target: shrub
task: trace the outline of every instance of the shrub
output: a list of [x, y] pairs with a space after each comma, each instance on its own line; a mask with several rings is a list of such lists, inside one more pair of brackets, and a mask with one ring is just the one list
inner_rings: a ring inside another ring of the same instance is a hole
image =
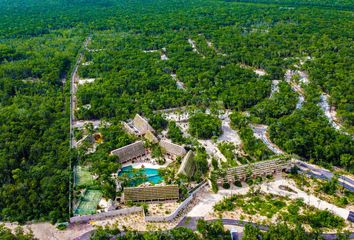
[[230, 184], [228, 182], [224, 182], [223, 185], [224, 190], [225, 189], [229, 189], [230, 188]]
[[218, 192], [218, 187], [217, 183], [213, 180], [211, 180], [212, 190], [215, 194], [216, 193]]
[[215, 170], [218, 169], [218, 161], [214, 158], [212, 158], [212, 165]]
[[158, 158], [157, 161], [158, 164], [161, 165], [165, 164], [166, 162], [167, 161], [163, 158]]
[[252, 186], [254, 183], [253, 179], [250, 179], [250, 178], [246, 180], [246, 183], [250, 186]]
[[237, 180], [234, 182], [234, 185], [238, 187], [242, 187], [242, 185], [241, 181]]
[[337, 216], [326, 210], [319, 210], [314, 213], [311, 213], [304, 216], [304, 219], [311, 227], [316, 228], [339, 228], [344, 227], [344, 220], [341, 218]]

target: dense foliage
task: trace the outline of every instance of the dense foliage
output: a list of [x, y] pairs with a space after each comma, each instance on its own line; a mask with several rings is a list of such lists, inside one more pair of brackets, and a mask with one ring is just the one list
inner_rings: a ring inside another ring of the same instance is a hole
[[320, 235], [320, 234], [316, 232], [314, 233], [307, 233], [301, 225], [297, 225], [295, 229], [293, 229], [287, 225], [285, 224], [279, 223], [281, 224], [277, 224], [270, 227], [269, 231], [263, 232], [261, 231], [256, 227], [250, 224], [246, 224], [244, 232], [243, 239], [250, 240], [265, 239], [277, 239], [290, 240], [295, 239], [312, 240], [319, 239], [317, 240], [323, 239]]
[[252, 107], [251, 113], [260, 118], [262, 123], [271, 124], [274, 120], [279, 118], [285, 115], [288, 115], [292, 113], [298, 100], [297, 101], [298, 96], [291, 88], [287, 83], [281, 82], [279, 85], [279, 90], [270, 98], [266, 99], [258, 104], [253, 108]]
[[69, 164], [73, 154], [70, 154], [68, 134], [69, 123], [65, 103], [67, 99], [65, 94], [67, 87], [63, 83], [81, 43], [81, 39], [75, 36], [75, 29], [57, 31], [37, 37], [26, 39], [18, 39], [6, 40], [4, 45], [0, 44], [2, 60], [0, 66], [0, 195], [0, 219], [11, 220], [23, 222], [34, 218], [41, 219], [64, 220], [68, 215], [68, 196]]
[[318, 114], [319, 110], [317, 106], [309, 103], [304, 106], [290, 115], [282, 118], [277, 122], [270, 126], [270, 136], [273, 142], [289, 153], [294, 153], [307, 159], [326, 165], [344, 166], [349, 170], [353, 172], [354, 170], [354, 142], [351, 137], [343, 134], [338, 134], [333, 127], [329, 125], [329, 124], [323, 116]]
[[217, 117], [212, 115], [201, 113], [197, 113], [189, 118], [189, 131], [192, 136], [203, 139], [209, 139], [214, 136], [216, 137], [220, 135], [222, 133], [221, 126], [221, 120]]
[[168, 125], [168, 130], [167, 137], [173, 141], [174, 142], [178, 144], [182, 144], [186, 141], [181, 130], [176, 124], [175, 122], [171, 121]]

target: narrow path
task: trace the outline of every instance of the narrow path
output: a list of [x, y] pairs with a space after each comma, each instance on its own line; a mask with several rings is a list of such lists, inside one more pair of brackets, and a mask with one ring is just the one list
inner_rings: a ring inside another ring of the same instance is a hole
[[271, 98], [275, 93], [279, 92], [279, 86], [278, 86], [281, 81], [279, 80], [272, 80], [271, 90], [270, 97]]
[[337, 115], [336, 112], [335, 107], [331, 106], [328, 101], [329, 95], [325, 93], [322, 93], [320, 97], [320, 101], [318, 104], [321, 108], [323, 111], [325, 116], [328, 120], [332, 127], [339, 131], [341, 133], [350, 136], [354, 139], [354, 136], [348, 133], [343, 130], [344, 128], [338, 119], [336, 115]]
[[194, 52], [202, 56], [202, 58], [205, 58], [205, 56], [199, 52], [196, 46], [195, 41], [189, 38], [188, 41], [188, 42], [191, 46], [193, 48], [193, 52]]
[[329, 104], [328, 99], [328, 95], [324, 93], [322, 93], [320, 97], [320, 100], [319, 105], [322, 109], [324, 111], [324, 115], [326, 116], [330, 123], [335, 129], [340, 130], [342, 126], [337, 123], [337, 120], [335, 116], [335, 112], [331, 106]]
[[286, 153], [282, 150], [270, 140], [268, 135], [267, 132], [268, 127], [267, 125], [255, 124], [251, 124], [250, 126], [252, 129], [254, 133], [254, 136], [259, 139], [262, 140], [263, 143], [266, 144], [269, 149], [273, 152], [278, 155], [284, 154]]
[[193, 51], [197, 53], [198, 54], [200, 54], [196, 47], [195, 41], [191, 40], [193, 39], [188, 39], [188, 43], [190, 44], [193, 49]]
[[81, 129], [87, 124], [92, 124], [94, 128], [95, 129], [99, 128], [102, 124], [104, 126], [108, 126], [111, 124], [101, 120], [76, 120], [78, 121], [74, 121], [73, 126], [75, 128]]
[[180, 81], [177, 77], [177, 75], [172, 73], [172, 74], [169, 75], [174, 79], [172, 80], [175, 80], [177, 88], [180, 89], [181, 89], [185, 90], [185, 86], [183, 82]]
[[304, 93], [304, 91], [299, 84], [292, 80], [295, 74], [299, 74], [300, 78], [300, 82], [305, 83], [309, 82], [308, 81], [307, 75], [303, 72], [299, 71], [287, 70], [285, 75], [285, 79], [287, 83], [288, 82], [293, 90], [294, 91], [299, 94], [299, 99], [296, 105], [296, 109], [300, 109], [302, 106], [305, 100]]

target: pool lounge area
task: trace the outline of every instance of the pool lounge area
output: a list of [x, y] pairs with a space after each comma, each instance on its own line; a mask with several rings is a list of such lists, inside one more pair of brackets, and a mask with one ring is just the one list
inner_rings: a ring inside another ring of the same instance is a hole
[[[142, 175], [147, 177], [146, 181], [139, 181], [139, 180], [136, 182], [134, 181], [133, 180], [131, 185], [134, 186], [141, 184], [145, 182], [149, 182], [155, 184], [161, 183], [164, 179], [159, 175], [159, 171], [158, 169], [146, 168], [134, 168], [130, 165], [131, 166], [126, 166], [122, 168], [118, 171], [118, 176], [121, 176], [125, 174], [130, 178], [134, 178], [136, 176], [141, 174]], [[133, 169], [137, 170], [138, 171], [133, 171]]]

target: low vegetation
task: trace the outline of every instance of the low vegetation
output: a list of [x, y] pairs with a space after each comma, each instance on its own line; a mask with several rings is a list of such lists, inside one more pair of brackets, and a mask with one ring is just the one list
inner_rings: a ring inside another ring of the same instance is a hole
[[344, 220], [326, 210], [321, 210], [305, 205], [301, 199], [293, 200], [283, 197], [267, 194], [262, 194], [258, 192], [253, 193], [249, 193], [245, 195], [233, 195], [232, 197], [226, 198], [214, 206], [214, 210], [221, 213], [226, 212], [231, 212], [237, 209], [241, 209], [242, 213], [249, 216], [253, 216], [257, 215], [265, 217], [270, 220], [275, 218], [278, 221], [283, 221], [292, 225], [308, 224], [313, 229], [342, 229], [345, 225]]

